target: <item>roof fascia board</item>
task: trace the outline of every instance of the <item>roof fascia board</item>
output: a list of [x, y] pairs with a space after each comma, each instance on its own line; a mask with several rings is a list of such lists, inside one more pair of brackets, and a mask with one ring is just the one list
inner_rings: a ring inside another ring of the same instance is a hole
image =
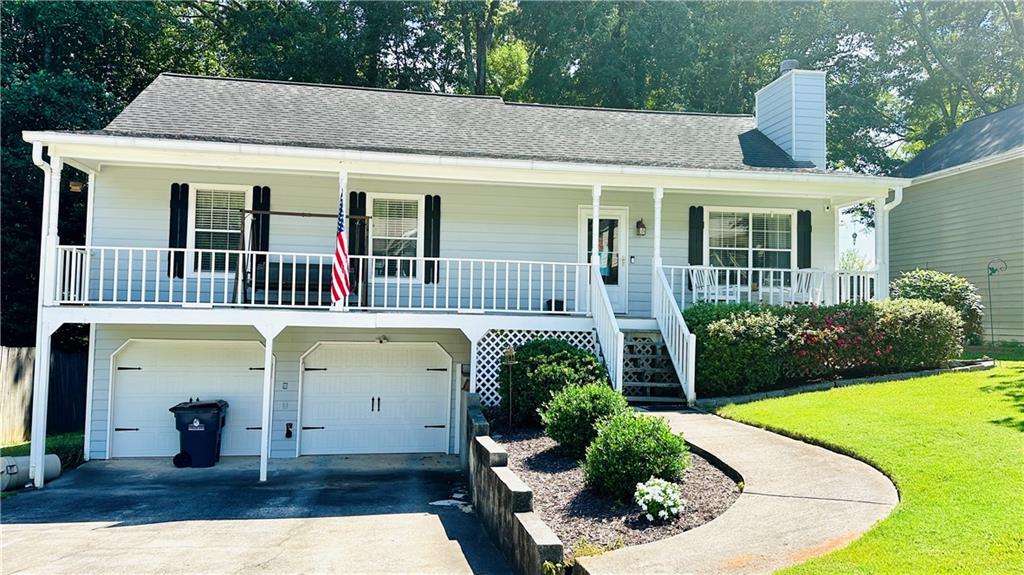
[[1024, 158], [1024, 145], [1012, 150], [983, 158], [934, 172], [912, 178], [906, 185], [911, 186], [975, 170], [1018, 158]]
[[[125, 149], [146, 150], [164, 155], [168, 152], [195, 153], [217, 153], [234, 156], [294, 158], [314, 161], [319, 166], [311, 164], [310, 170], [338, 170], [337, 164], [330, 168], [330, 162], [362, 162], [386, 164], [398, 163], [473, 168], [489, 168], [572, 173], [580, 176], [580, 185], [589, 185], [604, 176], [618, 175], [679, 178], [724, 179], [756, 181], [802, 182], [842, 186], [888, 186], [907, 185], [907, 180], [901, 178], [855, 175], [838, 175], [808, 172], [784, 172], [673, 168], [482, 158], [376, 152], [183, 140], [144, 138], [51, 132], [24, 132], [23, 136], [25, 140], [68, 149], [66, 155], [73, 156], [76, 151], [79, 155], [101, 161], [105, 158], [125, 160]], [[74, 150], [70, 147], [76, 144], [94, 148], [91, 153], [80, 147]], [[110, 154], [110, 148], [117, 150], [117, 154]]]

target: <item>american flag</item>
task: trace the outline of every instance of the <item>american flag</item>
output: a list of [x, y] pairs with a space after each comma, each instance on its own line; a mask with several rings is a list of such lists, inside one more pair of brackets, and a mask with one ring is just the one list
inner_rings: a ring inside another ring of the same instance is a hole
[[339, 195], [339, 203], [336, 238], [336, 247], [333, 260], [333, 266], [331, 290], [332, 304], [347, 298], [350, 293], [349, 268], [349, 260], [346, 242], [345, 225], [344, 193]]

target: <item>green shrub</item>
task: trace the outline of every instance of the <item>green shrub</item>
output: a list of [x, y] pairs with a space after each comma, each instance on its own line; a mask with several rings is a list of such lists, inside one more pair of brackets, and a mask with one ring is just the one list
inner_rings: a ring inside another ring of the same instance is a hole
[[598, 492], [621, 501], [626, 501], [633, 495], [637, 484], [655, 477], [671, 481], [679, 481], [689, 462], [689, 453], [682, 436], [673, 433], [666, 422], [660, 417], [626, 411], [599, 422], [597, 436], [586, 450], [586, 457], [582, 465], [587, 485]]
[[875, 352], [881, 368], [890, 372], [908, 371], [916, 369], [942, 367], [948, 360], [958, 357], [962, 352], [962, 318], [952, 307], [942, 303], [916, 299], [893, 299], [873, 304], [878, 308], [878, 330], [883, 334], [882, 345]]
[[751, 392], [776, 386], [781, 379], [791, 340], [797, 332], [797, 323], [791, 314], [781, 314], [772, 308], [759, 311], [745, 311], [711, 323], [708, 327], [702, 351], [698, 352], [697, 367], [698, 394], [711, 395], [725, 395]]
[[839, 376], [860, 376], [878, 371], [878, 356], [875, 352], [881, 348], [883, 336], [877, 328], [877, 308], [870, 303], [847, 303], [824, 307], [812, 306], [795, 306], [786, 312], [795, 317], [798, 328], [795, 337], [790, 340], [790, 348], [783, 371], [787, 380], [797, 382]]
[[561, 449], [572, 455], [583, 455], [587, 447], [597, 435], [596, 427], [599, 421], [629, 409], [628, 401], [619, 393], [606, 384], [588, 384], [580, 386], [576, 385], [565, 387], [555, 395], [542, 411], [541, 418], [547, 435], [556, 441]]
[[769, 306], [764, 306], [753, 303], [716, 303], [703, 302], [689, 305], [683, 312], [684, 319], [690, 331], [696, 335], [698, 347], [707, 334], [708, 325], [722, 319], [726, 319], [747, 311], [754, 312], [772, 308]]
[[509, 369], [503, 365], [500, 370], [499, 383], [502, 413], [510, 414], [510, 402], [513, 422], [537, 426], [540, 422], [538, 409], [552, 398], [553, 394], [568, 385], [579, 385], [608, 382], [607, 373], [595, 355], [558, 339], [536, 339], [519, 346], [515, 352], [515, 363], [511, 369], [511, 383], [509, 379]]
[[918, 269], [902, 274], [890, 283], [890, 294], [892, 298], [907, 298], [940, 302], [950, 306], [958, 312], [963, 322], [964, 337], [968, 343], [980, 343], [983, 335], [983, 322], [984, 308], [975, 286], [962, 277], [933, 270]]

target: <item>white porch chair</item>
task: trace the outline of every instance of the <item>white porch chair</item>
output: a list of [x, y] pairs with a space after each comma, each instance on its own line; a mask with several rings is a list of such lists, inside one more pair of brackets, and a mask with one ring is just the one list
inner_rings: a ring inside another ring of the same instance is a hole
[[[688, 269], [693, 303], [702, 302], [735, 303], [740, 301], [742, 288], [737, 285], [721, 285], [719, 278], [719, 270], [708, 266], [693, 266]], [[737, 279], [739, 271], [737, 269]]]
[[824, 283], [825, 275], [824, 270], [809, 268], [794, 270], [791, 286], [784, 289], [785, 302], [793, 304], [813, 304], [822, 303], [824, 299]]

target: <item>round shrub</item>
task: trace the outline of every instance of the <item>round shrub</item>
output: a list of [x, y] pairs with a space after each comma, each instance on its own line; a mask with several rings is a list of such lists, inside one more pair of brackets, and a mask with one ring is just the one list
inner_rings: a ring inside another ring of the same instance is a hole
[[663, 418], [626, 411], [599, 422], [597, 436], [586, 450], [586, 457], [582, 465], [586, 484], [598, 492], [621, 501], [626, 501], [633, 495], [637, 484], [655, 477], [669, 481], [679, 481], [689, 462], [689, 451], [681, 435], [674, 434]]
[[878, 329], [882, 335], [882, 343], [875, 352], [882, 366], [891, 372], [940, 367], [948, 361], [957, 357], [962, 353], [962, 321], [959, 314], [951, 307], [943, 303], [914, 299], [892, 299], [876, 303], [878, 311]]
[[760, 311], [745, 311], [711, 323], [708, 327], [702, 348], [698, 351], [697, 368], [698, 395], [713, 396], [746, 393], [766, 389], [777, 385], [782, 375], [790, 341], [799, 330], [793, 315], [779, 313], [771, 308]]
[[535, 339], [518, 347], [515, 352], [515, 363], [512, 367], [510, 381], [508, 367], [502, 365], [499, 372], [499, 385], [502, 413], [506, 415], [511, 411], [514, 423], [536, 425], [540, 424], [539, 408], [551, 399], [554, 393], [569, 385], [579, 385], [608, 382], [606, 370], [595, 355], [558, 339]]
[[890, 283], [890, 294], [893, 299], [904, 298], [934, 301], [948, 305], [958, 312], [963, 322], [964, 337], [968, 343], [980, 343], [983, 335], [983, 322], [984, 308], [975, 286], [962, 277], [933, 270], [918, 269], [902, 274]]
[[630, 409], [627, 400], [619, 393], [606, 384], [585, 384], [565, 387], [555, 395], [542, 411], [541, 418], [547, 435], [556, 441], [561, 449], [572, 455], [583, 455], [587, 447], [597, 435], [596, 427], [599, 421]]

